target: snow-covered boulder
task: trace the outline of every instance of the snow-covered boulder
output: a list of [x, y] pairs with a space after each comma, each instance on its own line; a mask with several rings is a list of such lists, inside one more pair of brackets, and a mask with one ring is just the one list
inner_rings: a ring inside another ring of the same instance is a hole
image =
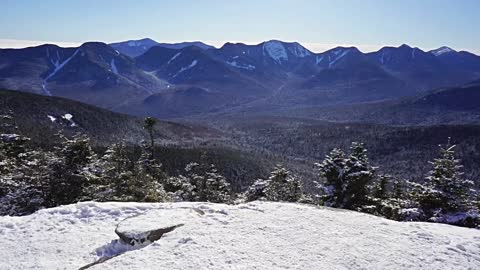
[[192, 222], [194, 219], [199, 217], [203, 212], [189, 208], [184, 209], [172, 209], [152, 210], [147, 212], [147, 213], [125, 219], [117, 225], [115, 232], [124, 243], [134, 246], [137, 245], [143, 245], [151, 243], [160, 239], [163, 234], [170, 232], [177, 228], [185, 225], [185, 223]]

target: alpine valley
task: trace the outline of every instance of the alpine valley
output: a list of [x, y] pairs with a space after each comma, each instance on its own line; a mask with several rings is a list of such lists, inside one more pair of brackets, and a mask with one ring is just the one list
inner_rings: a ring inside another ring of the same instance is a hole
[[382, 123], [407, 124], [441, 124], [444, 118], [449, 122], [462, 123], [462, 119], [455, 116], [468, 114], [464, 122], [478, 123], [480, 56], [464, 51], [458, 51], [445, 47], [430, 52], [404, 45], [397, 47], [385, 47], [376, 52], [363, 53], [354, 47], [339, 47], [320, 53], [313, 53], [298, 43], [273, 40], [254, 45], [228, 43], [218, 48], [199, 42], [188, 42], [173, 44], [159, 43], [150, 39], [141, 39], [109, 44], [98, 42], [88, 42], [76, 48], [64, 48], [49, 44], [22, 49], [0, 49], [0, 88], [68, 98], [110, 110], [140, 116], [153, 116], [165, 119], [184, 118], [202, 118], [243, 115], [290, 115], [324, 120], [359, 121], [364, 120]]

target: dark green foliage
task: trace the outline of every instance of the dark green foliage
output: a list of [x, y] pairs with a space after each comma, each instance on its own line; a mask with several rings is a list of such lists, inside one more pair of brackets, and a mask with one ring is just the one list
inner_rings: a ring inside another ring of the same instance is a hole
[[49, 162], [52, 169], [52, 174], [49, 178], [49, 187], [47, 199], [47, 206], [54, 206], [72, 203], [80, 200], [84, 194], [83, 191], [88, 184], [88, 178], [91, 173], [88, 167], [97, 158], [91, 147], [89, 138], [85, 135], [79, 134], [74, 135], [71, 139], [66, 137], [62, 134], [58, 135], [62, 142], [60, 146], [56, 148], [56, 157]]
[[321, 201], [326, 205], [334, 207], [341, 207], [343, 203], [344, 199], [344, 187], [346, 184], [344, 176], [346, 163], [346, 158], [345, 154], [342, 150], [335, 148], [327, 155], [322, 163], [317, 163], [315, 164], [318, 168], [320, 172], [320, 176], [325, 180], [322, 185], [325, 194], [321, 197]]
[[[476, 181], [480, 185], [480, 126], [466, 125], [420, 126], [393, 126], [357, 123], [336, 123], [306, 119], [282, 117], [253, 117], [245, 118], [220, 119], [214, 124], [231, 133], [233, 138], [232, 143], [243, 148], [253, 147], [268, 158], [280, 156], [284, 159], [280, 162], [286, 165], [299, 176], [305, 179], [312, 179], [316, 178], [315, 171], [311, 169], [311, 163], [321, 160], [334, 148], [346, 149], [352, 141], [363, 142], [368, 149], [369, 156], [372, 163], [380, 165], [379, 173], [387, 173], [396, 178], [420, 181], [429, 169], [426, 163], [436, 157], [438, 144], [443, 143], [447, 137], [454, 137], [458, 142], [457, 156], [462, 160], [467, 178]], [[304, 186], [309, 190], [314, 186], [304, 181]]]
[[151, 117], [148, 117], [144, 119], [144, 124], [143, 128], [148, 131], [150, 141], [149, 150], [150, 150], [150, 154], [149, 158], [152, 159], [153, 159], [154, 153], [154, 136], [153, 131], [154, 133], [154, 127], [156, 123], [156, 121], [155, 119]]
[[350, 148], [350, 155], [346, 157], [342, 150], [335, 149], [328, 155], [322, 163], [317, 163], [320, 173], [320, 177], [324, 180], [321, 186], [324, 190], [325, 194], [322, 199], [324, 204], [328, 206], [352, 209], [356, 209], [367, 204], [368, 198], [368, 187], [374, 178], [375, 172], [375, 168], [370, 165], [368, 159], [364, 145], [360, 143], [353, 142]]
[[470, 190], [473, 186], [473, 182], [469, 180], [464, 179], [461, 170], [460, 160], [456, 159], [455, 154], [455, 145], [451, 145], [450, 139], [446, 146], [440, 146], [440, 156], [432, 162], [433, 168], [427, 176], [425, 185], [416, 185], [415, 196], [418, 201], [420, 206], [427, 216], [433, 217], [442, 214], [468, 211], [471, 206], [471, 192]]
[[230, 203], [233, 201], [232, 192], [229, 184], [223, 175], [220, 174], [214, 165], [207, 166], [192, 162], [185, 167], [185, 173], [177, 177], [172, 177], [167, 181], [169, 186], [175, 189], [174, 194], [175, 200], [188, 201], [205, 201], [219, 203]]
[[259, 179], [249, 188], [245, 194], [245, 196], [248, 201], [261, 200], [291, 202], [298, 202], [305, 199], [306, 196], [303, 192], [301, 182], [293, 175], [281, 165], [277, 165], [271, 173], [269, 179]]
[[378, 181], [375, 185], [373, 191], [373, 197], [380, 199], [386, 199], [388, 196], [389, 198], [388, 188], [388, 184], [389, 184], [391, 180], [390, 181], [391, 176], [383, 174], [379, 176], [379, 180]]

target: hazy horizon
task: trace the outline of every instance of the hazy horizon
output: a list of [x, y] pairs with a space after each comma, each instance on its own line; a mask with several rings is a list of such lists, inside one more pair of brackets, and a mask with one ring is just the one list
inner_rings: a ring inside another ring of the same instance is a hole
[[173, 2], [144, 0], [132, 2], [121, 2], [110, 0], [96, 2], [92, 0], [67, 2], [55, 0], [39, 1], [17, 1], [7, 0], [3, 2], [4, 13], [0, 19], [0, 23], [4, 26], [0, 30], [0, 48], [18, 48], [48, 43], [57, 44], [61, 46], [76, 46], [87, 41], [100, 41], [108, 43], [149, 37], [160, 42], [172, 43], [197, 40], [219, 47], [226, 42], [240, 42], [248, 44], [255, 44], [269, 40], [296, 41], [315, 52], [321, 52], [337, 46], [354, 46], [365, 52], [375, 51], [384, 46], [398, 46], [404, 43], [427, 51], [446, 45], [456, 50], [467, 50], [480, 55], [480, 39], [471, 25], [480, 25], [480, 19], [474, 12], [480, 8], [480, 1], [466, 0], [460, 3], [446, 0], [404, 1], [385, 1], [377, 0], [355, 1], [343, 0], [334, 2], [306, 0], [295, 1], [279, 0], [228, 2], [215, 0], [197, 1], [182, 0]]

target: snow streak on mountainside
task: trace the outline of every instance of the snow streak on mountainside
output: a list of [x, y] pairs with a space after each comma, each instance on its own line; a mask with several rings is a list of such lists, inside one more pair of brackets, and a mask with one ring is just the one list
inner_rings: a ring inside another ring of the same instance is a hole
[[278, 41], [269, 41], [264, 43], [263, 47], [264, 55], [268, 55], [269, 56], [275, 61], [280, 64], [283, 62], [288, 61], [288, 55], [286, 50], [282, 43]]
[[338, 49], [333, 52], [334, 56], [335, 55], [333, 59], [329, 59], [331, 60], [329, 64], [330, 69], [336, 62], [337, 62], [342, 58], [349, 53], [350, 50], [348, 49]]
[[[101, 203], [86, 202], [39, 211], [29, 216], [18, 217], [0, 216], [0, 257], [0, 269], [76, 269], [108, 256], [119, 255], [89, 269], [285, 269], [476, 269], [480, 266], [479, 230], [463, 228], [440, 224], [408, 222], [402, 223], [356, 212], [297, 204], [260, 202], [236, 205], [229, 205], [205, 203], [170, 203], [158, 204], [136, 203]], [[121, 221], [130, 217], [127, 228], [131, 228], [133, 234], [154, 228], [153, 218], [159, 218], [159, 224], [185, 224], [165, 234], [157, 242], [134, 247], [119, 242], [114, 230]], [[170, 217], [169, 221], [161, 218]]]
[[[46, 95], [50, 96], [52, 95], [50, 91], [48, 90], [47, 85], [49, 79], [51, 78], [61, 70], [70, 60], [76, 56], [80, 49], [77, 49], [73, 54], [64, 61], [61, 63], [59, 63], [59, 59], [58, 52], [57, 50], [57, 61], [53, 62], [53, 59], [52, 62], [55, 67], [53, 71], [44, 79], [42, 83], [42, 87], [45, 92]], [[47, 56], [49, 56], [49, 52], [47, 48]]]
[[175, 74], [171, 77], [174, 78], [176, 77], [183, 72], [188, 70], [196, 66], [198, 62], [197, 60], [193, 60], [191, 64], [189, 66], [183, 67]]
[[256, 66], [248, 64], [244, 65], [236, 62], [237, 61], [227, 61], [226, 63], [229, 65], [234, 67], [237, 68], [249, 70], [254, 70]]
[[306, 49], [297, 43], [295, 43], [294, 46], [290, 47], [289, 46], [289, 51], [294, 55], [301, 58], [311, 55], [311, 53]]
[[435, 50], [430, 51], [430, 53], [434, 54], [435, 56], [439, 56], [443, 54], [451, 52], [455, 52], [456, 51], [448, 47], [444, 46]]

